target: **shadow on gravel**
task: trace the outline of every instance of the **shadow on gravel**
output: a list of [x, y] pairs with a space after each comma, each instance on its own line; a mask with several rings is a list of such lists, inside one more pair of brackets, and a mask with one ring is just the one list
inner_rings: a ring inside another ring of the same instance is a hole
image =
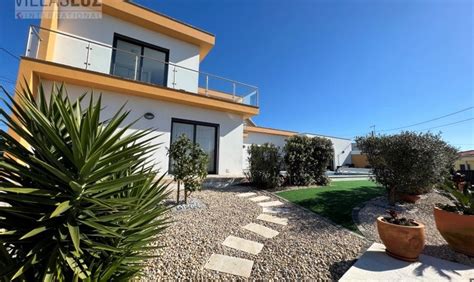
[[334, 281], [338, 281], [344, 274], [345, 272], [349, 270], [349, 268], [358, 260], [356, 259], [352, 259], [354, 260], [349, 260], [336, 262], [332, 264], [329, 268], [330, 274], [331, 272], [331, 276]]

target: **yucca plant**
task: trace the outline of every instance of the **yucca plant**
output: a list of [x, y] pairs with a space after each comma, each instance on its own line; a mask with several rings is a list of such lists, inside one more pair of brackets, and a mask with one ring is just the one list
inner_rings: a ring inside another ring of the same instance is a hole
[[166, 186], [147, 158], [156, 147], [150, 143], [152, 129], [127, 133], [134, 124], [122, 125], [129, 113], [121, 108], [111, 119], [101, 120], [101, 98], [98, 94], [95, 100], [91, 92], [88, 100], [85, 94], [73, 102], [68, 96], [63, 85], [54, 87], [48, 96], [40, 85], [36, 98], [27, 87], [16, 93], [15, 100], [3, 89], [9, 101], [5, 102], [13, 113], [8, 114], [4, 109], [0, 109], [3, 122], [15, 133], [15, 137], [2, 130], [0, 136], [0, 276], [3, 281], [15, 280], [24, 281], [100, 281], [132, 279], [141, 273], [146, 259], [150, 258], [155, 247], [151, 244], [167, 225], [166, 208], [161, 204], [166, 195]]

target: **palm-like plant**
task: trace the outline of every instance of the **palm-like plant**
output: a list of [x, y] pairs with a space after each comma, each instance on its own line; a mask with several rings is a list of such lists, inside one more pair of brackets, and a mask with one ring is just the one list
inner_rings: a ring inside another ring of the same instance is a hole
[[131, 134], [126, 133], [132, 125], [122, 125], [128, 114], [122, 107], [110, 120], [100, 121], [101, 101], [100, 96], [94, 101], [92, 92], [85, 108], [80, 105], [85, 102], [85, 94], [75, 101], [70, 101], [63, 86], [54, 86], [48, 99], [43, 89], [39, 86], [37, 98], [26, 88], [16, 94], [15, 100], [3, 90], [9, 97], [11, 116], [0, 108], [1, 119], [17, 136], [0, 131], [0, 203], [0, 239], [0, 280], [8, 281], [15, 279], [31, 281], [97, 281], [130, 279], [141, 273], [144, 261], [155, 247], [150, 244], [167, 225], [166, 208], [161, 204], [166, 195], [166, 186], [146, 157], [157, 147], [149, 144], [151, 130], [138, 131]]

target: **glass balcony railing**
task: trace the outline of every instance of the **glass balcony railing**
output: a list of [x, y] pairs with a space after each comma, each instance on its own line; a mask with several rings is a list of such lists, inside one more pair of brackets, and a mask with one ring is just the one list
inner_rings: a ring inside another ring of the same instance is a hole
[[[78, 68], [108, 74], [114, 76], [178, 90], [182, 90], [196, 94], [235, 102], [247, 105], [258, 106], [258, 98], [259, 92], [257, 87], [175, 64], [166, 61], [166, 57], [158, 51], [150, 49], [139, 52], [126, 44], [116, 47], [111, 46], [67, 33], [31, 26], [30, 28], [26, 51], [27, 57], [45, 60]], [[42, 49], [42, 42], [47, 42], [54, 45], [54, 52], [49, 52]]]

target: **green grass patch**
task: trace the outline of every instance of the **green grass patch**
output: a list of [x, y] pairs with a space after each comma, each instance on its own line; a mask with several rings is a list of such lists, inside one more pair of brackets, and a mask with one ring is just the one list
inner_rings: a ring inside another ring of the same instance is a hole
[[276, 193], [280, 196], [294, 203], [304, 207], [331, 220], [332, 221], [349, 229], [358, 232], [357, 228], [352, 219], [352, 209], [357, 206], [375, 197], [380, 196], [385, 194], [385, 190], [373, 182], [366, 180], [360, 180], [356, 181], [346, 181], [332, 182], [329, 186], [317, 187]]

